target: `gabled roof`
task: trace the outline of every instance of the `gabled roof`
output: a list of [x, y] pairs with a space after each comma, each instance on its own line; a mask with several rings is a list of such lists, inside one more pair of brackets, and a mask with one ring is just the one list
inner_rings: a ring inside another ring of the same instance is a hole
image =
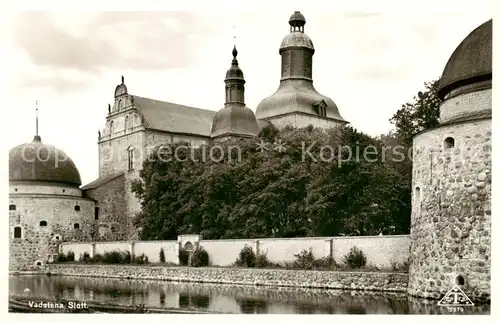
[[201, 109], [142, 97], [133, 95], [134, 104], [144, 118], [144, 121], [148, 129], [164, 131], [176, 133], [180, 133], [204, 136], [209, 137], [213, 118], [216, 112], [214, 111]]
[[99, 187], [119, 177], [124, 175], [124, 172], [117, 172], [119, 173], [115, 173], [102, 176], [95, 180], [85, 185], [80, 188], [81, 190], [85, 190], [94, 189]]

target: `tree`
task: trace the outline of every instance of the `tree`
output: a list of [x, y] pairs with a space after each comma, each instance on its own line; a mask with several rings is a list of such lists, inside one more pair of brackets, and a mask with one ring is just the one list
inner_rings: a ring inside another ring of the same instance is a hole
[[389, 121], [396, 127], [396, 134], [402, 138], [406, 143], [407, 145], [411, 146], [412, 137], [417, 133], [423, 130], [435, 127], [439, 124], [439, 107], [441, 100], [437, 94], [438, 80], [424, 83], [425, 90], [417, 93], [412, 102], [405, 103], [393, 116]]
[[[353, 152], [358, 147], [374, 146], [380, 148], [383, 141], [363, 134], [350, 127], [333, 129], [328, 131], [309, 127], [301, 129], [288, 128], [278, 132], [272, 129], [259, 138], [229, 140], [193, 149], [193, 155], [188, 151], [178, 159], [168, 159], [160, 152], [164, 150], [161, 145], [143, 165], [141, 180], [134, 183], [133, 190], [142, 201], [142, 210], [136, 221], [142, 228], [141, 239], [175, 239], [178, 234], [200, 233], [207, 239], [235, 238], [285, 237], [377, 234], [408, 233], [408, 227], [401, 218], [409, 217], [406, 192], [400, 175], [393, 164], [378, 159], [373, 162], [355, 159], [343, 161], [339, 166], [339, 157], [345, 157], [345, 151], [338, 147], [349, 147]], [[264, 138], [269, 142], [283, 141], [287, 149], [282, 151], [270, 149], [261, 153], [257, 144]], [[209, 151], [212, 145], [218, 145], [226, 153], [221, 160], [202, 159], [203, 152]], [[235, 146], [239, 147], [240, 161], [233, 155], [227, 153]], [[177, 146], [187, 143], [166, 144], [173, 152]], [[322, 155], [327, 147], [334, 147], [330, 151], [331, 156]], [[304, 147], [309, 147], [310, 157], [304, 156]]]

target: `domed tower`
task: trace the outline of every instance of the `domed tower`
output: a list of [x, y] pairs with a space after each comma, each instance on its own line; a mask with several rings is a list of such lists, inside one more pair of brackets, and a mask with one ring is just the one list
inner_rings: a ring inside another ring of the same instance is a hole
[[236, 47], [234, 47], [232, 52], [233, 58], [231, 66], [226, 74], [225, 83], [225, 93], [226, 98], [224, 107], [216, 113], [213, 119], [211, 133], [212, 138], [218, 140], [223, 140], [232, 137], [248, 137], [257, 136], [260, 130], [254, 114], [252, 110], [245, 106], [244, 97], [244, 86], [245, 82], [243, 73], [238, 64]]
[[413, 142], [413, 166], [410, 269], [408, 292], [413, 295], [432, 298], [441, 298], [456, 284], [472, 301], [490, 298], [491, 230], [491, 147], [492, 131], [491, 127], [492, 105], [492, 21], [489, 20], [470, 33], [455, 50], [445, 67], [439, 83], [438, 95], [443, 99], [440, 108], [440, 125], [436, 128], [424, 131], [415, 136]]
[[282, 61], [281, 68], [281, 78], [278, 90], [272, 95], [262, 100], [258, 106], [256, 112], [257, 119], [268, 120], [280, 129], [288, 125], [296, 127], [305, 127], [311, 124], [317, 127], [328, 128], [348, 123], [341, 116], [336, 104], [332, 99], [317, 92], [313, 85], [312, 70], [313, 55], [315, 51], [312, 41], [304, 32], [304, 28], [306, 21], [304, 17], [299, 11], [295, 11], [289, 19], [290, 32], [282, 41], [279, 52]]
[[91, 239], [94, 228], [94, 217], [95, 205], [93, 201], [82, 197], [80, 174], [72, 160], [61, 150], [53, 146], [42, 143], [40, 136], [36, 135], [33, 141], [16, 146], [9, 151], [9, 237], [10, 251], [9, 266], [10, 270], [32, 270], [41, 268], [48, 262], [52, 261], [57, 254], [59, 243], [66, 241], [87, 241]]

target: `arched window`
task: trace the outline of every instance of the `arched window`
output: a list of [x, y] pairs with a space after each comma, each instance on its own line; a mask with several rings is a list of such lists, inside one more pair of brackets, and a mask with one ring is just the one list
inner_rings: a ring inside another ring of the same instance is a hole
[[133, 170], [134, 168], [134, 149], [133, 147], [129, 147], [127, 153], [128, 151], [128, 170]]
[[465, 279], [461, 276], [457, 276], [456, 279], [456, 285], [463, 286], [465, 283]]
[[43, 227], [47, 226], [47, 221], [43, 220], [42, 221], [41, 220], [39, 224], [42, 228]]
[[21, 238], [22, 236], [22, 231], [21, 227], [15, 227], [14, 230], [14, 238]]
[[188, 241], [184, 246], [184, 250], [188, 251], [192, 251], [193, 249], [193, 245], [192, 243]]
[[127, 116], [125, 116], [124, 127], [124, 131], [126, 134], [128, 127], [128, 118], [129, 120], [128, 114]]
[[454, 138], [450, 137], [448, 137], [444, 140], [444, 144], [443, 144], [445, 149], [449, 149], [454, 147], [455, 146], [455, 142]]
[[74, 209], [76, 210], [74, 211], [80, 211], [80, 206], [79, 205], [75, 205]]
[[420, 188], [418, 187], [416, 187], [415, 192], [415, 198], [418, 203], [420, 200]]
[[109, 132], [111, 136], [114, 132], [114, 121], [111, 121], [109, 127]]
[[80, 229], [80, 224], [79, 223], [75, 223], [74, 225], [74, 229]]
[[16, 210], [16, 205], [12, 204], [9, 205], [9, 210]]

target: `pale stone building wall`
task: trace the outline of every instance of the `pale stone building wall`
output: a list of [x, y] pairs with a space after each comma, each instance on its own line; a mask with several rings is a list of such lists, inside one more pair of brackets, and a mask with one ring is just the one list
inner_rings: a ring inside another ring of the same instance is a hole
[[[70, 189], [66, 186], [60, 186], [48, 183], [36, 182], [19, 185], [12, 185], [10, 190], [14, 190], [9, 195], [9, 244], [10, 248], [9, 270], [32, 270], [41, 266], [52, 260], [54, 255], [58, 253], [58, 246], [61, 242], [70, 241], [91, 241], [94, 229], [94, 201], [86, 199], [76, 195], [76, 189]], [[21, 237], [16, 237], [16, 228], [20, 228]], [[68, 190], [70, 194], [65, 194], [62, 190]]]
[[[437, 298], [446, 293], [453, 285], [458, 284], [460, 276], [464, 279], [463, 291], [470, 296], [479, 297], [490, 293], [491, 221], [491, 119], [485, 119], [447, 125], [418, 134], [414, 139], [412, 212], [411, 217], [411, 236], [412, 242], [409, 293], [420, 296]], [[446, 138], [454, 138], [454, 147], [446, 148], [451, 140]], [[459, 103], [445, 102], [454, 106], [459, 106], [464, 102], [456, 101]]]
[[337, 120], [333, 119], [329, 119], [306, 114], [298, 113], [292, 113], [270, 118], [265, 119], [270, 122], [278, 129], [282, 129], [287, 126], [291, 126], [295, 128], [303, 128], [311, 125], [318, 128], [324, 129], [328, 129], [347, 124], [345, 121], [341, 122]]
[[464, 94], [448, 99], [441, 104], [440, 109], [440, 122], [443, 123], [453, 119], [460, 118], [460, 117], [483, 111], [491, 111], [492, 93], [492, 89], [486, 89], [481, 91], [476, 91]]

